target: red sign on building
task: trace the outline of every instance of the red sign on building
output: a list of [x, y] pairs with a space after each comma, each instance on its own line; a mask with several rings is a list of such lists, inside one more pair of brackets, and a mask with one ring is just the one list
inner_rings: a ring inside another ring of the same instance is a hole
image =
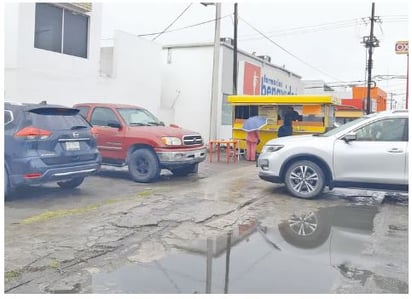
[[261, 68], [258, 66], [245, 62], [244, 69], [243, 93], [245, 95], [260, 95], [261, 77]]

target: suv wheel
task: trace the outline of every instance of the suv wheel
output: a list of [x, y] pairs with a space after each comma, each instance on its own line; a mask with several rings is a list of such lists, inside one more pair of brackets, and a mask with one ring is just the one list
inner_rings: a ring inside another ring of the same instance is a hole
[[62, 188], [65, 189], [73, 189], [77, 187], [82, 184], [83, 180], [84, 182], [84, 177], [78, 177], [80, 178], [75, 178], [65, 181], [61, 181], [56, 183]]
[[302, 160], [293, 163], [288, 167], [286, 171], [284, 180], [286, 187], [291, 194], [297, 197], [308, 199], [315, 197], [323, 191], [325, 184], [325, 176], [323, 170], [315, 163], [311, 161], [306, 160]]
[[136, 149], [130, 156], [128, 162], [128, 166], [129, 172], [134, 181], [138, 182], [145, 183], [152, 181], [158, 178], [160, 174], [160, 166], [157, 158], [155, 154], [151, 150], [147, 149]]

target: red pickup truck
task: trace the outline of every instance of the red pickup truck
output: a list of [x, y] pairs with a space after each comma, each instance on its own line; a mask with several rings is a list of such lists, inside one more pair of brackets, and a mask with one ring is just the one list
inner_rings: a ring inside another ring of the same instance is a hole
[[73, 106], [78, 109], [83, 117], [93, 125], [97, 140], [98, 148], [102, 157], [102, 164], [122, 167], [127, 165], [130, 175], [135, 181], [144, 183], [156, 180], [159, 176], [162, 169], [168, 169], [175, 175], [182, 176], [197, 172], [199, 163], [205, 160], [206, 154], [206, 149], [201, 135], [197, 133], [172, 125], [167, 127], [146, 109], [134, 105], [91, 103], [82, 103]]

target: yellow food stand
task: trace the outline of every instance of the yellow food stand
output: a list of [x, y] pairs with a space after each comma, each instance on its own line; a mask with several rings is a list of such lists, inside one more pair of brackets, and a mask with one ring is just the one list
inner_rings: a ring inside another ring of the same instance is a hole
[[243, 150], [246, 146], [246, 132], [242, 130], [243, 122], [250, 117], [257, 115], [267, 118], [267, 124], [259, 129], [259, 133], [261, 141], [257, 148], [257, 152], [260, 152], [264, 144], [269, 140], [277, 137], [278, 130], [283, 124], [284, 115], [291, 106], [301, 116], [302, 121], [292, 121], [293, 135], [300, 134], [306, 134], [323, 133], [329, 128], [333, 128], [335, 113], [334, 105], [340, 105], [340, 100], [332, 96], [322, 95], [280, 95], [276, 96], [268, 95], [260, 95], [256, 96], [250, 95], [236, 95], [228, 97], [228, 103], [233, 106], [232, 117], [232, 138], [239, 140], [239, 147]]

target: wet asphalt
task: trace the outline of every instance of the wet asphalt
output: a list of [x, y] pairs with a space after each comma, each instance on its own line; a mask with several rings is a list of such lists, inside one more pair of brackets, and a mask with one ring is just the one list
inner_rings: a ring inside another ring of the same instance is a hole
[[54, 184], [18, 191], [5, 202], [5, 293], [63, 293], [67, 294], [92, 293], [181, 294], [205, 293], [270, 294], [299, 293], [351, 294], [356, 293], [408, 293], [408, 196], [403, 193], [386, 193], [367, 190], [339, 189], [324, 193], [317, 200], [303, 200], [290, 197], [282, 186], [262, 181], [257, 176], [256, 162], [241, 160], [236, 163], [203, 161], [197, 175], [177, 179], [165, 171], [158, 182], [151, 184], [139, 184], [131, 181], [125, 169], [104, 168], [100, 174], [87, 179], [81, 187], [73, 191], [60, 190]]

